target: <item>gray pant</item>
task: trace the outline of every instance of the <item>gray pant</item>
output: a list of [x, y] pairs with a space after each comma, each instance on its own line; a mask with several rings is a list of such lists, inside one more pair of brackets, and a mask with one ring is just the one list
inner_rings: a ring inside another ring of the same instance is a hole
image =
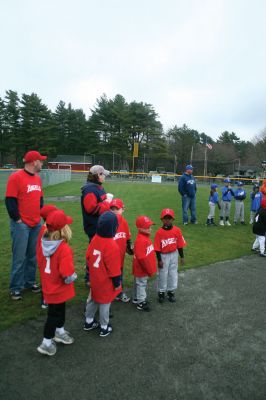
[[256, 238], [253, 244], [252, 249], [259, 249], [260, 253], [263, 254], [264, 254], [265, 250], [265, 234], [264, 236], [258, 235], [256, 235]]
[[108, 325], [109, 321], [109, 312], [111, 303], [103, 304], [95, 302], [92, 298], [89, 298], [86, 306], [86, 310], [85, 312], [86, 318], [93, 319], [97, 310], [99, 307], [99, 316], [100, 324], [101, 326]]
[[215, 214], [215, 203], [209, 202], [209, 214], [207, 218], [208, 219], [214, 218]]
[[163, 262], [163, 268], [159, 269], [157, 274], [158, 278], [158, 291], [160, 292], [173, 291], [177, 289], [178, 283], [178, 251], [173, 252], [164, 254], [160, 254]]
[[133, 299], [137, 299], [137, 302], [140, 303], [146, 301], [147, 295], [146, 291], [148, 279], [148, 276], [144, 276], [146, 277], [136, 277], [134, 278], [133, 295]]
[[230, 215], [231, 203], [232, 202], [227, 201], [223, 201], [222, 199], [221, 203], [221, 207], [220, 216], [222, 219], [226, 218], [228, 219]]
[[244, 222], [244, 202], [241, 200], [235, 200], [235, 207], [234, 222], [238, 222], [236, 221], [240, 220], [240, 222]]

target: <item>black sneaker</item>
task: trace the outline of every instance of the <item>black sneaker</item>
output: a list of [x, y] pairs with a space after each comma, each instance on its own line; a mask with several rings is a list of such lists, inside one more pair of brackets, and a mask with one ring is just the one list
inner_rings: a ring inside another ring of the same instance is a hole
[[107, 328], [105, 329], [101, 328], [100, 333], [100, 337], [105, 337], [109, 335], [112, 331], [113, 330], [111, 325], [108, 324]]
[[95, 319], [90, 323], [88, 323], [85, 321], [83, 328], [86, 331], [88, 331], [98, 328], [99, 324]]
[[36, 294], [41, 292], [41, 289], [39, 285], [38, 284], [34, 284], [31, 288], [31, 290], [33, 293], [37, 293]]
[[170, 290], [167, 294], [168, 300], [170, 302], [176, 302], [175, 293], [171, 291]]
[[132, 300], [132, 304], [137, 304], [138, 303], [138, 299], [137, 298], [133, 298]]
[[151, 311], [151, 310], [147, 302], [146, 301], [144, 302], [138, 303], [137, 305], [137, 309], [139, 310], [148, 312]]
[[262, 257], [266, 257], [266, 253], [260, 253], [261, 258]]
[[21, 292], [19, 291], [15, 291], [10, 293], [12, 301], [13, 300], [21, 300], [22, 298]]
[[163, 303], [165, 299], [165, 293], [163, 292], [158, 292], [158, 299], [159, 303]]

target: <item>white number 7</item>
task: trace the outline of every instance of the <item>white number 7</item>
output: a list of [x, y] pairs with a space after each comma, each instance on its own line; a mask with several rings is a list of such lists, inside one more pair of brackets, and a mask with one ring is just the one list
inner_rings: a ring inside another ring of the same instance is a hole
[[101, 259], [101, 252], [98, 250], [94, 249], [93, 251], [93, 255], [94, 255], [98, 256], [93, 265], [95, 268], [99, 268], [99, 264]]

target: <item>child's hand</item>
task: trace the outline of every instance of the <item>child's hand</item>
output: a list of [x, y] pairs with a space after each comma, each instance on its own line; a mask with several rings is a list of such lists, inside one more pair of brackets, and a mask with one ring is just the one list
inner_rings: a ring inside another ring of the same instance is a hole
[[67, 284], [69, 284], [73, 282], [77, 279], [77, 274], [74, 272], [73, 274], [64, 278], [64, 282]]
[[161, 260], [159, 261], [158, 262], [158, 267], [159, 269], [163, 269], [163, 261]]

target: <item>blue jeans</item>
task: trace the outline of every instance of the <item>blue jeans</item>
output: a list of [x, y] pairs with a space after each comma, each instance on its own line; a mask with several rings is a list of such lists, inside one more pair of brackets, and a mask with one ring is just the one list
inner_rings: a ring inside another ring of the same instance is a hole
[[196, 221], [196, 196], [195, 196], [192, 198], [191, 198], [187, 196], [182, 196], [182, 207], [183, 219], [183, 223], [188, 223], [188, 209], [190, 210], [191, 214], [191, 223], [195, 223]]
[[33, 286], [35, 282], [36, 270], [36, 247], [38, 235], [41, 227], [40, 223], [34, 227], [30, 227], [22, 222], [21, 223], [17, 223], [11, 219], [10, 226], [12, 242], [12, 259], [10, 283], [10, 292], [20, 291], [24, 288], [28, 288]]

